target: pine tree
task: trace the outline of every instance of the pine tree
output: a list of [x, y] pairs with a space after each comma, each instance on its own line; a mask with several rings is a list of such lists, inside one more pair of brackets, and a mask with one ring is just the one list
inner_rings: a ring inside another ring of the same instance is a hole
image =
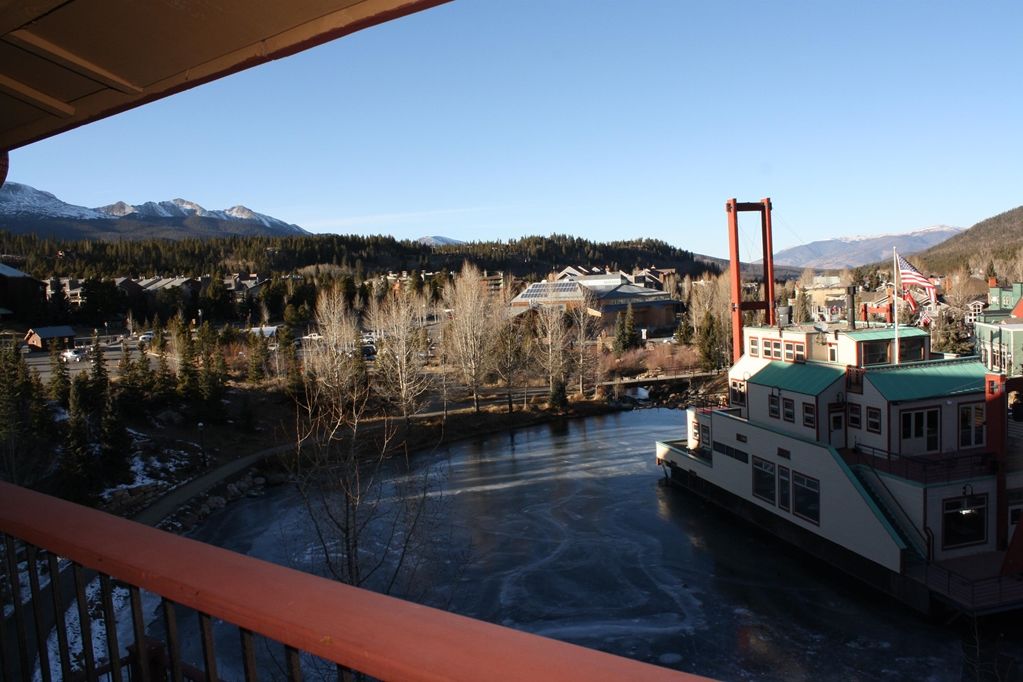
[[90, 382], [97, 413], [105, 401], [109, 388], [109, 375], [105, 364], [102, 347], [99, 340], [98, 333], [94, 332], [92, 339], [92, 343], [90, 355], [92, 364]]
[[628, 348], [628, 340], [625, 328], [624, 318], [619, 311], [616, 316], [613, 340], [613, 352], [617, 355], [621, 354]]
[[177, 389], [180, 396], [186, 399], [194, 398], [198, 392], [198, 380], [195, 360], [195, 345], [188, 327], [183, 327], [180, 331], [177, 338], [178, 354], [178, 374]]
[[708, 370], [717, 369], [723, 360], [721, 353], [720, 325], [716, 316], [709, 309], [704, 315], [697, 338], [697, 344], [700, 355], [702, 369]]
[[129, 462], [131, 451], [131, 440], [124, 425], [118, 405], [118, 401], [111, 392], [107, 398], [101, 417], [99, 438], [100, 452], [100, 460], [105, 480], [117, 482], [122, 482], [129, 479]]
[[89, 439], [86, 407], [89, 382], [84, 373], [77, 375], [70, 386], [68, 428], [61, 466], [61, 473], [66, 493], [69, 498], [79, 501], [87, 501], [92, 495], [95, 484], [96, 475]]
[[641, 348], [642, 342], [639, 332], [636, 328], [632, 304], [630, 303], [627, 307], [624, 323], [624, 331], [625, 349]]
[[65, 362], [61, 360], [59, 347], [54, 339], [49, 342], [50, 376], [48, 387], [49, 399], [59, 402], [63, 407], [67, 408], [71, 383], [68, 367]]

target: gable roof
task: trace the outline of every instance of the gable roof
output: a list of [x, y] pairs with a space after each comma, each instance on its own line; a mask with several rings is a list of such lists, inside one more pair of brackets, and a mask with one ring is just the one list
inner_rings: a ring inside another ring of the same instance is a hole
[[983, 392], [986, 369], [982, 363], [974, 359], [961, 361], [940, 360], [874, 368], [867, 371], [865, 377], [887, 401], [905, 401]]
[[29, 330], [26, 337], [30, 334], [34, 333], [41, 339], [74, 337], [75, 333], [71, 326], [64, 325], [62, 326], [36, 327]]
[[834, 366], [809, 362], [805, 363], [799, 363], [772, 361], [748, 380], [751, 384], [773, 387], [806, 395], [816, 395], [845, 375], [845, 370]]

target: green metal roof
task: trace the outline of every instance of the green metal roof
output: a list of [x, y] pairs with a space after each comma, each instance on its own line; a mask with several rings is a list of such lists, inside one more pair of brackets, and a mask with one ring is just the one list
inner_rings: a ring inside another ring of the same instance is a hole
[[[894, 340], [895, 336], [895, 332], [894, 328], [851, 330], [843, 333], [857, 341], [884, 340]], [[899, 332], [899, 339], [923, 336], [929, 336], [928, 332], [916, 327], [900, 327]]]
[[845, 375], [845, 368], [838, 368], [834, 366], [814, 363], [799, 363], [772, 361], [749, 379], [749, 383], [778, 388], [807, 395], [816, 395]]
[[866, 378], [882, 395], [887, 401], [905, 401], [980, 392], [984, 392], [984, 381], [987, 370], [981, 362], [972, 361], [938, 361], [914, 363], [867, 370]]

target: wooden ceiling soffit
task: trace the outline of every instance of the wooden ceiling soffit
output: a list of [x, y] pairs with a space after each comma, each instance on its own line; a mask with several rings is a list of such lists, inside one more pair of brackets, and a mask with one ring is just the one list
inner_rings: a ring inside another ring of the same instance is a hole
[[[40, 116], [9, 128], [0, 128], [0, 150], [11, 150], [272, 60], [278, 59], [375, 25], [445, 3], [450, 0], [365, 0], [349, 6], [338, 3], [341, 8], [245, 45], [226, 45], [222, 55], [200, 63], [183, 64], [177, 73], [151, 84], [135, 83], [76, 54], [73, 49], [50, 41], [33, 31], [32, 22], [67, 5], [91, 0], [0, 0], [0, 36], [7, 42], [102, 86], [96, 91], [68, 103], [40, 90], [40, 83], [29, 85], [5, 74], [0, 64], [0, 91], [38, 109]], [[102, 11], [96, 11], [96, 21], [102, 21]], [[80, 28], [86, 34], [90, 28], [86, 25]]]

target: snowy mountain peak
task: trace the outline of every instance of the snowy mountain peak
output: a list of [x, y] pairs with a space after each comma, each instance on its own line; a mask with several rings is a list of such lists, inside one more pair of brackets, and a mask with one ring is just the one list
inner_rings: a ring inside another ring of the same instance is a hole
[[20, 183], [6, 182], [0, 189], [0, 216], [36, 216], [44, 218], [63, 218], [87, 220], [107, 219], [111, 217], [100, 211], [70, 204], [62, 201], [52, 194]]
[[776, 252], [773, 257], [776, 264], [802, 267], [825, 268], [846, 268], [891, 259], [893, 246], [904, 256], [923, 251], [962, 232], [962, 228], [941, 225], [937, 225], [908, 232], [898, 233], [851, 236], [816, 241]]
[[465, 243], [455, 239], [442, 236], [425, 236], [418, 239], [418, 243], [429, 246], [461, 245]]
[[[8, 216], [26, 220], [66, 219], [116, 221], [123, 219], [139, 221], [179, 221], [192, 217], [232, 223], [243, 223], [278, 234], [308, 234], [301, 227], [254, 211], [244, 206], [237, 205], [225, 210], [208, 210], [195, 202], [181, 198], [166, 201], [132, 204], [122, 201], [96, 208], [89, 208], [73, 205], [62, 201], [52, 194], [23, 184], [8, 181], [0, 190], [0, 216]], [[212, 228], [222, 233], [251, 233], [251, 227], [237, 229], [231, 226], [218, 225]], [[211, 226], [207, 225], [201, 229], [210, 230]]]

